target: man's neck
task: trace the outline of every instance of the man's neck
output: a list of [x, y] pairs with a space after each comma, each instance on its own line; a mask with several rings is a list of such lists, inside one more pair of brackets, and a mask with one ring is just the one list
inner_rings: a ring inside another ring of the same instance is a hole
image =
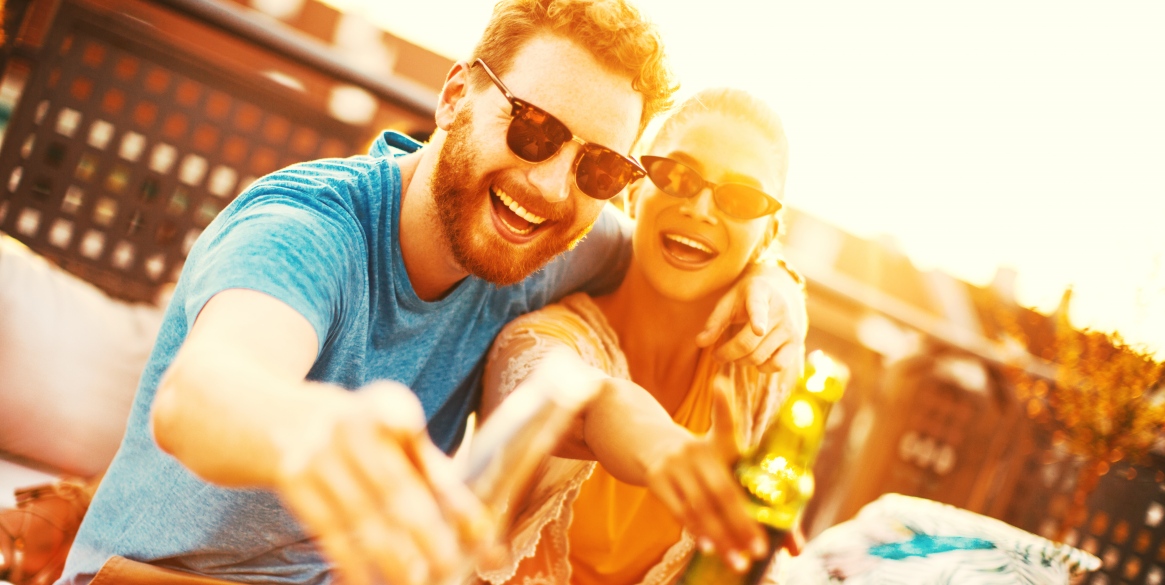
[[468, 274], [454, 259], [439, 222], [430, 186], [436, 155], [434, 148], [428, 147], [396, 159], [400, 168], [401, 182], [400, 223], [397, 227], [402, 256], [409, 279], [415, 292], [420, 299], [431, 302], [441, 299]]

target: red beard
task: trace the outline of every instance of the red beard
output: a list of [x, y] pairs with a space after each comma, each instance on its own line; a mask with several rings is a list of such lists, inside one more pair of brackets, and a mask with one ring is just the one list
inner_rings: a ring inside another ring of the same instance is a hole
[[[574, 209], [569, 207], [565, 217], [555, 217], [539, 229], [540, 233], [530, 242], [519, 246], [506, 241], [494, 232], [488, 217], [478, 218], [480, 199], [495, 197], [488, 192], [494, 177], [476, 174], [476, 159], [471, 142], [472, 117], [467, 108], [457, 115], [439, 152], [430, 184], [441, 229], [456, 262], [470, 274], [499, 286], [515, 284], [543, 266], [557, 255], [570, 249], [590, 230], [590, 224], [571, 232], [574, 221]], [[506, 184], [503, 189], [511, 194], [528, 189]]]

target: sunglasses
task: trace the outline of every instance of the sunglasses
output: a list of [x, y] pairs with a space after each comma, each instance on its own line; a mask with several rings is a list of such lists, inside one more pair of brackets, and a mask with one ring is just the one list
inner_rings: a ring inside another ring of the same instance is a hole
[[782, 203], [774, 197], [756, 188], [738, 183], [713, 184], [687, 165], [666, 157], [645, 155], [640, 158], [647, 175], [657, 188], [668, 195], [681, 198], [691, 198], [697, 196], [706, 188], [710, 188], [716, 205], [726, 214], [737, 219], [751, 220], [775, 213], [783, 207]]
[[471, 65], [480, 65], [495, 85], [512, 105], [511, 120], [507, 134], [507, 145], [516, 157], [531, 163], [538, 163], [548, 160], [568, 142], [577, 141], [582, 147], [574, 162], [573, 172], [578, 189], [592, 198], [606, 200], [614, 196], [630, 183], [647, 174], [633, 159], [622, 155], [609, 148], [582, 140], [576, 136], [559, 120], [547, 112], [514, 96], [480, 57]]

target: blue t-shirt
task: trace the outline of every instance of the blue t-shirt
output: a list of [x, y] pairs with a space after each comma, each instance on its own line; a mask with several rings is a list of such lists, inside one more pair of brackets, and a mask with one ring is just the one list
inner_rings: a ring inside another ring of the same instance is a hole
[[274, 493], [262, 490], [229, 489], [205, 483], [157, 447], [150, 430], [149, 414], [159, 380], [177, 352], [202, 307], [215, 293], [234, 288], [254, 289], [280, 299], [303, 315], [317, 332], [320, 352], [307, 378], [355, 389], [376, 380], [393, 379], [413, 389], [424, 407], [433, 441], [448, 452], [461, 439], [467, 415], [477, 407], [483, 358], [498, 330], [514, 317], [539, 308], [577, 290], [604, 292], [616, 287], [630, 260], [629, 232], [614, 210], [605, 210], [584, 242], [515, 286], [498, 287], [470, 275], [439, 301], [425, 303], [415, 294], [406, 272], [399, 244], [400, 172], [393, 155], [420, 146], [403, 135], [386, 132], [373, 145], [370, 155], [299, 163], [258, 180], [216, 218], [191, 250], [135, 396], [125, 437], [90, 507], [72, 549], [63, 575], [66, 583], [86, 583], [111, 555], [243, 582], [327, 583], [330, 568]]

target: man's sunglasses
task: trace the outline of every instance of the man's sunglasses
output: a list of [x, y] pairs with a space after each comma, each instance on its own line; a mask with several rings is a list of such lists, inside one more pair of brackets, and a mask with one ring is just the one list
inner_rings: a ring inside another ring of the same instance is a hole
[[547, 112], [513, 95], [480, 57], [471, 65], [480, 65], [489, 77], [510, 103], [512, 119], [507, 134], [507, 145], [516, 156], [528, 162], [537, 163], [548, 160], [568, 141], [578, 142], [582, 147], [574, 162], [573, 171], [577, 187], [585, 194], [595, 199], [606, 200], [616, 195], [628, 184], [644, 176], [646, 172], [632, 159], [622, 155], [609, 148], [588, 142], [577, 137], [559, 120]]
[[681, 198], [691, 198], [697, 196], [706, 188], [711, 188], [714, 202], [723, 212], [732, 217], [743, 220], [750, 220], [775, 213], [783, 207], [782, 203], [774, 197], [754, 187], [737, 183], [714, 184], [704, 179], [697, 171], [682, 163], [669, 158], [646, 155], [639, 157], [648, 176], [658, 189], [669, 195]]

